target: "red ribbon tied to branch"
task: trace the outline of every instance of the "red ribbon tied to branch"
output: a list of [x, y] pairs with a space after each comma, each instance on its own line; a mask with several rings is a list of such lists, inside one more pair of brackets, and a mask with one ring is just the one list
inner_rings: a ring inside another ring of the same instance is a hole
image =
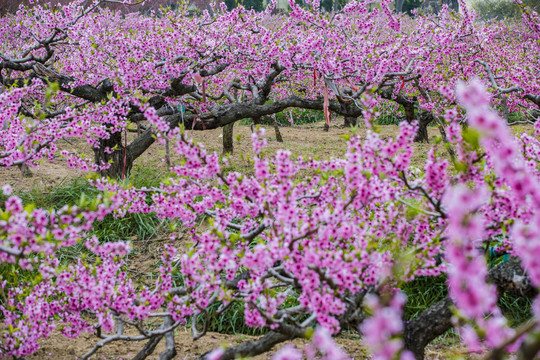
[[326, 83], [325, 81], [324, 90], [324, 95], [323, 110], [327, 126], [328, 125], [330, 124], [330, 118], [329, 101], [329, 97], [328, 88]]
[[195, 73], [193, 77], [194, 79], [197, 83], [202, 84], [203, 100], [203, 102], [206, 102], [206, 89], [205, 80], [199, 73]]

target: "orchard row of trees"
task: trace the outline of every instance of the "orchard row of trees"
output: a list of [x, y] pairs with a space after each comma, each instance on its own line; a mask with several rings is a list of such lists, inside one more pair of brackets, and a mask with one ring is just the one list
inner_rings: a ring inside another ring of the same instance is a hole
[[[474, 0], [467, 5], [474, 8], [481, 19], [490, 19], [494, 18], [501, 19], [509, 18], [520, 19], [521, 15], [520, 5], [512, 0]], [[455, 0], [395, 0], [393, 6], [396, 11], [413, 15], [413, 11], [421, 14], [439, 12], [445, 4], [453, 11], [459, 12], [459, 2]], [[177, 9], [180, 1], [162, 0], [155, 0], [135, 5], [130, 5], [119, 3], [107, 5], [112, 9], [124, 12], [137, 12], [148, 14], [152, 11], [159, 13], [164, 8]], [[21, 0], [17, 1], [7, 0], [0, 0], [0, 14], [15, 13], [21, 5], [27, 6], [31, 4], [48, 4], [48, 0]], [[263, 0], [225, 0], [228, 10], [240, 6], [258, 11], [264, 11], [267, 1]], [[346, 0], [321, 0], [320, 7], [328, 12], [341, 10], [349, 2]], [[204, 0], [191, 0], [189, 4], [191, 10], [195, 9], [200, 11], [212, 9], [211, 2]], [[524, 0], [519, 3], [527, 6], [538, 12], [540, 4], [535, 0]], [[71, 0], [59, 0], [52, 6], [65, 6]], [[296, 4], [302, 6], [307, 5], [303, 0], [296, 0]], [[289, 8], [287, 4], [282, 1], [277, 7]]]
[[[6, 203], [0, 213], [0, 261], [40, 273], [35, 282], [21, 288], [4, 279], [1, 306], [6, 327], [0, 340], [0, 355], [21, 358], [36, 351], [40, 341], [56, 330], [69, 337], [92, 331], [99, 341], [82, 358], [87, 359], [109, 343], [122, 340], [146, 342], [135, 359], [145, 359], [164, 338], [166, 349], [159, 359], [172, 359], [176, 354], [174, 330], [190, 320], [195, 340], [206, 334], [212, 305], [221, 317], [234, 302], [244, 305], [246, 324], [269, 330], [261, 339], [202, 355], [200, 359], [229, 359], [266, 352], [276, 344], [316, 332], [314, 344], [304, 350], [311, 359], [318, 352], [330, 359], [346, 356], [327, 337], [349, 327], [360, 330], [374, 354], [380, 359], [423, 358], [426, 344], [455, 326], [471, 351], [487, 351], [487, 358], [498, 359], [513, 351], [528, 360], [540, 350], [538, 300], [533, 303], [533, 320], [513, 330], [497, 307], [498, 289], [537, 298], [540, 268], [535, 256], [540, 245], [540, 185], [538, 167], [540, 144], [531, 134], [512, 135], [505, 122], [511, 112], [523, 113], [523, 121], [535, 123], [540, 102], [539, 67], [540, 17], [524, 5], [522, 23], [481, 23], [462, 3], [463, 15], [445, 11], [413, 19], [390, 10], [390, 0], [377, 4], [353, 1], [334, 13], [323, 12], [317, 0], [301, 7], [292, 2], [290, 14], [273, 15], [274, 1], [262, 13], [220, 5], [197, 16], [187, 16], [186, 8], [153, 17], [119, 13], [100, 6], [114, 1], [76, 1], [60, 9], [24, 8], [0, 19], [0, 110], [0, 167], [33, 166], [62, 157], [73, 167], [97, 172], [104, 177], [91, 180], [102, 195], [56, 211], [27, 206], [5, 186]], [[372, 129], [363, 140], [352, 133], [344, 157], [326, 160], [294, 159], [287, 150], [266, 157], [263, 131], [255, 130], [252, 138], [255, 154], [252, 176], [222, 169], [227, 160], [194, 143], [184, 131], [224, 128], [231, 137], [235, 121], [248, 118], [256, 122], [290, 108], [322, 110], [328, 123], [332, 112], [354, 127], [360, 120], [369, 128], [383, 105], [405, 110], [398, 137], [384, 140]], [[88, 234], [95, 222], [107, 216], [150, 212], [166, 220], [180, 221], [194, 241], [186, 253], [175, 239], [181, 230], [174, 230], [163, 254], [159, 277], [152, 287], [134, 283], [125, 270], [129, 243], [103, 243]], [[170, 166], [171, 175], [155, 188], [138, 188], [115, 179], [126, 177], [136, 159], [156, 141], [168, 141], [181, 159]], [[450, 296], [408, 323], [400, 321], [404, 300], [398, 288], [420, 276], [433, 276], [448, 273]], [[410, 167], [414, 141], [427, 141], [427, 124], [437, 123], [444, 147], [431, 149], [422, 171]], [[60, 139], [84, 139], [94, 151], [94, 160], [59, 148]], [[68, 264], [59, 260], [59, 250], [80, 243], [93, 255]], [[488, 270], [482, 250], [493, 246], [513, 259]], [[288, 346], [277, 358], [299, 358], [301, 352]], [[141, 133], [128, 142], [130, 124], [138, 124]], [[197, 225], [202, 217], [211, 218], [210, 228], [203, 231]], [[148, 319], [163, 321], [158, 329], [147, 326]]]
[[[331, 112], [343, 116], [347, 124], [355, 125], [359, 116], [369, 119], [365, 109], [384, 101], [403, 107], [407, 121], [420, 120], [416, 141], [427, 141], [426, 126], [433, 121], [440, 123], [444, 138], [445, 112], [452, 104], [446, 95], [455, 87], [457, 75], [467, 78], [475, 76], [486, 78], [506, 118], [510, 111], [534, 112], [538, 105], [538, 90], [536, 55], [537, 40], [526, 25], [534, 29], [535, 19], [528, 12], [523, 25], [496, 24], [485, 26], [472, 20], [473, 14], [466, 13], [461, 21], [446, 13], [436, 18], [428, 16], [413, 20], [390, 12], [388, 1], [379, 9], [368, 10], [365, 4], [352, 3], [338, 13], [313, 12], [294, 5], [290, 15], [270, 16], [272, 5], [263, 13], [248, 12], [241, 8], [226, 12], [185, 18], [181, 12], [171, 12], [159, 18], [124, 16], [118, 13], [92, 12], [98, 6], [87, 8], [88, 14], [71, 11], [69, 6], [48, 16], [48, 10], [21, 10], [17, 16], [27, 15], [35, 24], [20, 23], [15, 17], [3, 18], [2, 86], [16, 88], [17, 101], [36, 91], [44, 94], [46, 102], [26, 103], [20, 111], [49, 125], [27, 130], [26, 123], [16, 119], [8, 120], [13, 125], [5, 129], [5, 154], [0, 160], [4, 166], [17, 165], [55, 155], [55, 141], [61, 138], [84, 135], [95, 151], [95, 162], [82, 160], [74, 154], [64, 154], [70, 161], [118, 178], [130, 171], [134, 161], [156, 140], [150, 127], [128, 145], [122, 131], [128, 123], [146, 121], [150, 110], [174, 128], [181, 123], [187, 128], [201, 130], [229, 126], [244, 118], [258, 119], [291, 108], [323, 110], [328, 120]], [[232, 139], [231, 130], [225, 138]]]

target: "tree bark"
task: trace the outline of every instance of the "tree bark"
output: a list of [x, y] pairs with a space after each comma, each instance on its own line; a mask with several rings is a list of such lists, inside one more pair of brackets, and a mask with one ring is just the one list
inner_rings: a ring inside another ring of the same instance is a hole
[[529, 119], [534, 122], [538, 120], [539, 117], [540, 119], [540, 110], [536, 109], [532, 110], [528, 113], [528, 115]]
[[347, 127], [352, 127], [356, 126], [358, 122], [358, 118], [356, 117], [345, 116], [344, 119], [344, 126]]
[[419, 125], [417, 134], [414, 140], [416, 142], [424, 142], [428, 143], [429, 139], [427, 129], [427, 125], [432, 122], [435, 118], [431, 113], [427, 111], [423, 111], [419, 113], [420, 119], [416, 119], [415, 111], [415, 107], [417, 100], [416, 96], [412, 98], [412, 99], [401, 94], [393, 95], [393, 88], [388, 88], [381, 92], [381, 96], [386, 99], [394, 101], [399, 104], [403, 106], [405, 111], [405, 115], [407, 122], [411, 123], [416, 120], [418, 120], [418, 125]]
[[283, 139], [281, 134], [280, 132], [279, 125], [276, 118], [276, 117], [275, 113], [272, 117], [273, 123], [274, 128], [277, 142], [282, 143], [283, 143]]
[[403, 5], [405, 1], [406, 0], [396, 0], [395, 3], [395, 9], [397, 13], [399, 13], [403, 12]]
[[158, 336], [152, 337], [145, 345], [143, 348], [132, 360], [145, 360], [148, 356], [152, 354], [164, 335], [160, 335]]
[[[245, 342], [237, 346], [227, 348], [219, 359], [222, 360], [231, 360], [239, 358], [255, 356], [266, 352], [272, 349], [276, 345], [285, 341], [294, 339], [296, 336], [287, 335], [271, 331], [258, 340], [249, 342]], [[209, 351], [200, 357], [199, 360], [207, 360], [210, 353]]]
[[[166, 350], [159, 355], [159, 360], [173, 360], [177, 353], [175, 346], [175, 339], [174, 330], [171, 331], [164, 334], [166, 342]], [[171, 316], [167, 316], [163, 324], [164, 328], [170, 327], [174, 324], [173, 320]]]
[[[450, 297], [447, 297], [425, 310], [407, 324], [405, 324], [404, 336], [405, 348], [412, 352], [417, 360], [423, 360], [425, 348], [430, 342], [453, 327], [451, 320], [453, 314], [451, 309], [454, 305]], [[512, 257], [506, 262], [498, 265], [489, 270], [487, 280], [497, 286], [499, 293], [507, 291], [515, 295], [533, 298], [537, 295], [536, 289], [531, 285], [530, 280], [523, 269], [518, 258]]]
[[129, 146], [125, 148], [122, 142], [122, 132], [116, 132], [114, 133], [110, 133], [109, 139], [101, 139], [99, 143], [99, 147], [94, 149], [95, 162], [97, 165], [110, 164], [108, 168], [99, 172], [101, 176], [121, 179], [128, 175], [133, 165], [134, 156]]
[[427, 127], [434, 119], [434, 116], [430, 113], [432, 112], [424, 111], [420, 114], [420, 118], [418, 121], [418, 130], [416, 135], [414, 139], [414, 142], [422, 142], [429, 143], [429, 139]]
[[540, 350], [540, 341], [537, 336], [528, 336], [521, 346], [517, 353], [517, 360], [531, 360], [535, 359]]
[[234, 122], [224, 126], [222, 131], [223, 141], [223, 154], [232, 154], [234, 149], [233, 140], [233, 130]]
[[[181, 114], [179, 113], [169, 114], [164, 110], [163, 118], [169, 123], [171, 128], [177, 127], [183, 121], [186, 128], [191, 128], [198, 131], [205, 130], [216, 129], [245, 118], [259, 118], [266, 115], [270, 115], [278, 113], [290, 107], [297, 108], [319, 110], [323, 110], [323, 99], [306, 99], [293, 95], [286, 98], [270, 103], [261, 104], [256, 104], [244, 102], [220, 105], [216, 106], [206, 113], [199, 115], [188, 113]], [[154, 143], [155, 139], [152, 129], [148, 129], [135, 139], [128, 147], [131, 152], [134, 159], [138, 158], [148, 148]], [[334, 113], [342, 116], [359, 117], [362, 113], [362, 109], [350, 106], [347, 110], [343, 110], [340, 104], [334, 100], [330, 100], [330, 110]], [[132, 118], [139, 118], [141, 114], [135, 114], [129, 119], [135, 122]], [[163, 108], [158, 110], [159, 115]]]
[[508, 121], [509, 117], [509, 110], [506, 96], [504, 96], [501, 98], [501, 102], [500, 109], [501, 109], [500, 114], [502, 118]]
[[26, 178], [30, 177], [34, 176], [33, 175], [29, 167], [26, 163], [25, 163], [18, 165], [18, 166], [21, 173], [21, 176]]
[[417, 360], [424, 359], [425, 351], [425, 347], [433, 340], [453, 327], [451, 320], [453, 314], [451, 310], [453, 303], [449, 297], [446, 297], [421, 313], [411, 321], [405, 325], [404, 338], [405, 348], [411, 351]]

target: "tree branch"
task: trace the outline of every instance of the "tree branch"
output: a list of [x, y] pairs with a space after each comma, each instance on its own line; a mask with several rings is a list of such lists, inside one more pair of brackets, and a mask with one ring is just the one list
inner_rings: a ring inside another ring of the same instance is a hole
[[[405, 348], [412, 351], [416, 359], [420, 360], [424, 359], [424, 351], [426, 346], [433, 340], [453, 327], [451, 320], [453, 314], [451, 310], [454, 305], [450, 297], [447, 297], [424, 311], [405, 325], [404, 337], [405, 343]], [[516, 295], [532, 298], [536, 296], [537, 292], [535, 288], [531, 285], [530, 280], [523, 269], [518, 258], [512, 257], [506, 262], [498, 265], [489, 270], [487, 280], [497, 286], [500, 293], [508, 291]]]

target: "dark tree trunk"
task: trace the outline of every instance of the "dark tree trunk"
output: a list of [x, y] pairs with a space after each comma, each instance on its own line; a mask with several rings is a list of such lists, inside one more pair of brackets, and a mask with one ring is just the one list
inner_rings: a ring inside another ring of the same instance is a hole
[[358, 118], [356, 117], [351, 117], [345, 116], [344, 119], [344, 126], [347, 127], [353, 127], [357, 125], [358, 123]]
[[422, 142], [429, 143], [429, 139], [427, 127], [434, 119], [434, 116], [430, 113], [432, 112], [424, 111], [420, 114], [420, 118], [418, 122], [418, 129], [417, 134], [414, 139], [415, 142]]
[[536, 109], [532, 109], [528, 114], [529, 120], [534, 122], [538, 120], [539, 117], [540, 119], [540, 110]]
[[397, 94], [395, 97], [393, 93], [393, 88], [388, 88], [380, 93], [383, 98], [394, 101], [404, 107], [406, 120], [408, 123], [412, 123], [413, 121], [418, 120], [418, 124], [419, 126], [417, 134], [414, 140], [416, 142], [424, 142], [428, 143], [429, 141], [427, 129], [427, 125], [434, 120], [434, 116], [428, 111], [423, 111], [419, 113], [420, 119], [416, 119], [415, 112], [415, 106], [417, 102], [417, 97], [410, 98], [401, 94]]
[[[429, 143], [429, 140], [427, 128], [428, 124], [434, 120], [433, 116], [430, 112], [424, 111], [419, 114], [421, 119], [418, 119], [418, 130], [416, 135], [413, 142], [422, 142]], [[403, 106], [405, 110], [405, 114], [407, 122], [411, 123], [415, 120], [417, 120], [415, 114], [415, 109], [416, 97], [410, 100], [399, 94], [396, 101]]]
[[[177, 353], [175, 346], [175, 337], [174, 330], [170, 331], [165, 334], [166, 345], [166, 349], [165, 351], [161, 353], [158, 360], [172, 360], [176, 357]], [[164, 327], [169, 327], [173, 325], [173, 321], [171, 317], [167, 317], [164, 323]]]
[[455, 11], [453, 12], [459, 13], [459, 1], [457, 0], [443, 0], [442, 3], [448, 5], [449, 9], [450, 10]]
[[[421, 313], [405, 325], [404, 336], [405, 348], [411, 351], [415, 356], [416, 360], [423, 360], [425, 347], [437, 337], [443, 334], [453, 326], [451, 319], [453, 315], [451, 309], [454, 304], [450, 298], [446, 297]], [[534, 298], [537, 294], [536, 289], [531, 285], [530, 280], [522, 267], [519, 259], [512, 257], [506, 262], [498, 265], [489, 270], [487, 277], [488, 281], [496, 286], [500, 294], [506, 291], [516, 295], [530, 298]], [[536, 346], [540, 346], [540, 342], [536, 343], [532, 342], [527, 349], [534, 353]]]
[[408, 122], [410, 123], [415, 120], [414, 102], [410, 100], [406, 99], [404, 100], [398, 101], [399, 104], [403, 105], [405, 111], [405, 115]]
[[22, 177], [32, 177], [33, 175], [28, 165], [24, 163], [19, 165], [18, 166]]
[[404, 338], [405, 348], [411, 351], [417, 360], [424, 359], [425, 347], [433, 340], [453, 327], [451, 319], [453, 315], [451, 309], [453, 302], [448, 296], [434, 305], [422, 312], [405, 326]]
[[540, 351], [540, 341], [537, 336], [533, 335], [529, 335], [519, 348], [517, 355], [517, 360], [530, 360], [537, 359], [536, 356]]
[[128, 175], [133, 165], [134, 157], [129, 147], [127, 149], [122, 143], [122, 132], [116, 132], [114, 133], [110, 133], [110, 138], [100, 140], [99, 147], [94, 149], [95, 163], [99, 165], [106, 164], [110, 164], [109, 168], [100, 171], [101, 176], [121, 179]]
[[444, 120], [443, 120], [439, 117], [436, 118], [436, 119], [439, 125], [438, 127], [443, 141], [452, 160], [454, 161], [456, 157], [456, 155], [455, 151], [449, 141], [446, 133]]
[[501, 109], [500, 114], [502, 118], [508, 121], [509, 117], [509, 110], [507, 101], [507, 97], [503, 96], [501, 99], [501, 103], [500, 108]]
[[[249, 342], [244, 342], [239, 345], [227, 348], [221, 356], [219, 360], [233, 360], [241, 357], [254, 356], [267, 352], [276, 345], [285, 341], [294, 339], [297, 336], [286, 335], [272, 331], [270, 331], [261, 338], [257, 340]], [[198, 360], [207, 360], [211, 350], [201, 356]]]
[[[279, 128], [280, 125], [276, 118], [276, 114], [271, 114], [273, 115], [269, 115], [262, 117], [267, 121], [268, 121], [272, 122], [275, 132], [277, 142], [283, 143], [283, 139]], [[255, 117], [254, 120], [254, 124], [259, 123], [261, 119], [257, 120]]]
[[233, 140], [233, 129], [234, 123], [231, 123], [224, 126], [222, 134], [223, 134], [223, 154], [232, 154], [234, 149]]
[[152, 338], [147, 342], [143, 348], [132, 360], [144, 360], [153, 353], [155, 349], [163, 337], [163, 335], [159, 335]]
[[[356, 126], [358, 121], [358, 117], [356, 116], [350, 116], [344, 115], [344, 127], [352, 127]], [[345, 100], [338, 97], [338, 99], [340, 106], [341, 110], [345, 112], [350, 112], [352, 103], [349, 101], [345, 101]]]
[[277, 143], [278, 142], [283, 143], [283, 139], [281, 134], [280, 132], [279, 125], [276, 119], [275, 114], [273, 117], [273, 124], [276, 136]]
[[397, 13], [401, 13], [403, 10], [403, 5], [405, 1], [406, 0], [396, 0], [395, 3], [395, 9]]
[[[154, 336], [148, 341], [144, 347], [132, 360], [144, 360], [153, 353], [157, 346], [164, 337], [166, 341], [166, 350], [159, 355], [159, 360], [172, 360], [177, 354], [175, 347], [174, 330], [162, 335]], [[161, 327], [162, 328], [172, 327], [173, 323], [172, 318], [167, 317]]]

